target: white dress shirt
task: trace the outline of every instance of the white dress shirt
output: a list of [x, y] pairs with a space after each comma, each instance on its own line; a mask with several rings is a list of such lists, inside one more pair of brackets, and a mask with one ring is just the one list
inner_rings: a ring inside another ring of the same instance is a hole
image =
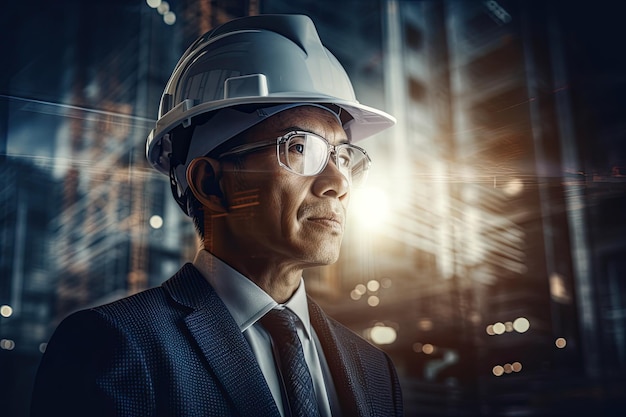
[[270, 336], [258, 321], [269, 311], [274, 308], [288, 308], [296, 314], [299, 319], [297, 332], [303, 347], [305, 359], [310, 371], [320, 414], [324, 417], [338, 416], [340, 412], [338, 398], [330, 372], [316, 333], [310, 323], [305, 287], [303, 279], [292, 297], [284, 304], [278, 303], [253, 282], [206, 250], [200, 250], [193, 263], [215, 290], [238, 325], [243, 335], [250, 345], [281, 414], [285, 417], [280, 380], [274, 361]]

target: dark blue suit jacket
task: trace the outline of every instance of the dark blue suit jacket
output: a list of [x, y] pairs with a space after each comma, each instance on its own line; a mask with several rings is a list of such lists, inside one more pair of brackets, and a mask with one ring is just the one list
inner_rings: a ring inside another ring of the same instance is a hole
[[[192, 265], [188, 264], [163, 285], [113, 303], [73, 314], [60, 324], [47, 347], [37, 375], [31, 406], [32, 416], [268, 416], [279, 417], [279, 412], [251, 349], [223, 303], [209, 284]], [[388, 356], [324, 314], [316, 303], [309, 300], [310, 318], [321, 342], [338, 394], [344, 416], [397, 416], [402, 414], [401, 392], [395, 370]]]

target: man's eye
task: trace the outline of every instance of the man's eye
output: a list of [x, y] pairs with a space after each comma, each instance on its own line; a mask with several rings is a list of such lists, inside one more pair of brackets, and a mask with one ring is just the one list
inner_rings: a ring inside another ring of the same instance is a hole
[[301, 154], [303, 154], [305, 149], [304, 144], [300, 143], [292, 143], [289, 147], [289, 151], [291, 152], [295, 152]]
[[339, 148], [337, 158], [337, 162], [339, 166], [344, 167], [351, 167], [353, 158], [353, 153], [352, 149], [348, 148]]
[[349, 167], [351, 164], [351, 158], [349, 155], [343, 154], [345, 155], [340, 155], [338, 158], [339, 164], [344, 167]]

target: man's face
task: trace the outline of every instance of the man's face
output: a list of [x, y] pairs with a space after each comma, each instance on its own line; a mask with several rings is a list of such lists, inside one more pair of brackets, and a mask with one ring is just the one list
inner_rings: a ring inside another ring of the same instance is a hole
[[[254, 258], [258, 261], [290, 265], [300, 268], [334, 263], [338, 258], [345, 225], [346, 211], [349, 199], [349, 182], [338, 170], [332, 157], [321, 174], [308, 177], [297, 175], [281, 167], [278, 162], [275, 145], [245, 155], [238, 166], [228, 169], [225, 161], [222, 185], [230, 208], [226, 221], [226, 231], [232, 239], [231, 246], [238, 249], [240, 256]], [[251, 129], [246, 136], [246, 143], [260, 142], [279, 137], [293, 130], [307, 131], [318, 134], [332, 144], [347, 142], [346, 134], [334, 115], [325, 110], [314, 107], [298, 107], [280, 113]]]

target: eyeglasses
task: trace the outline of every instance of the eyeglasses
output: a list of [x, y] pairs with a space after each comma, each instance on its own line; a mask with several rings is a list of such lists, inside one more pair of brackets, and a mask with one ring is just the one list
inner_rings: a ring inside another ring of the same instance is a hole
[[303, 176], [314, 176], [320, 174], [326, 167], [332, 153], [334, 156], [334, 161], [337, 168], [353, 186], [357, 187], [363, 184], [366, 179], [371, 160], [365, 150], [357, 146], [347, 143], [332, 145], [324, 138], [316, 134], [303, 131], [292, 131], [274, 140], [264, 141], [238, 146], [220, 155], [219, 158], [252, 152], [275, 144], [279, 165], [291, 172]]

